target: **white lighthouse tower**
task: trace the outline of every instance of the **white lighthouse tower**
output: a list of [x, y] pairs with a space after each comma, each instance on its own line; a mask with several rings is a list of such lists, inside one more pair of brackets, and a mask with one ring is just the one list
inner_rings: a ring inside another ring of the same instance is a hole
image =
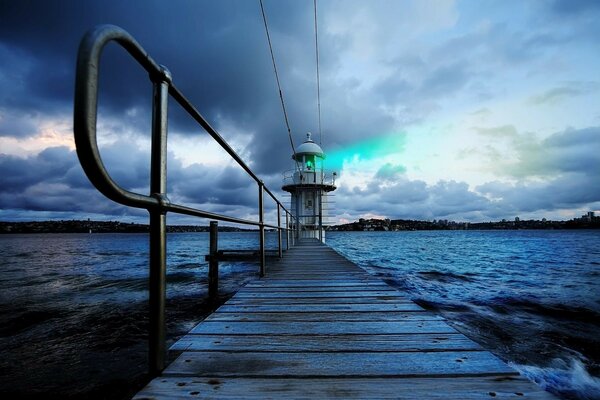
[[294, 217], [292, 225], [296, 238], [315, 238], [325, 242], [324, 226], [327, 216], [327, 194], [336, 189], [335, 183], [336, 173], [326, 172], [323, 168], [323, 162], [325, 155], [319, 145], [312, 141], [311, 134], [307, 133], [306, 141], [299, 146], [292, 157], [295, 161], [295, 169], [284, 174], [284, 184], [282, 189], [291, 194], [291, 212]]

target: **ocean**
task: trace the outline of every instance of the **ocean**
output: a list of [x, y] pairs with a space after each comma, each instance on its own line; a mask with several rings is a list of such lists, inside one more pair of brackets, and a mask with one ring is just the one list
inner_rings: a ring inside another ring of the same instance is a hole
[[[523, 374], [546, 389], [566, 399], [600, 399], [600, 231], [549, 231], [427, 231], [405, 232], [327, 232], [327, 244], [371, 273], [406, 293], [420, 305], [443, 315], [455, 327], [512, 365]], [[146, 380], [148, 239], [146, 234], [17, 234], [0, 236], [0, 397], [8, 398], [129, 398]], [[169, 344], [185, 333], [196, 323], [212, 311], [207, 301], [207, 265], [203, 258], [208, 249], [208, 233], [176, 233], [168, 235], [167, 320]], [[257, 277], [258, 265], [251, 263], [223, 263], [220, 267], [221, 301], [225, 301], [244, 283]], [[258, 247], [258, 234], [251, 232], [219, 233], [219, 249], [248, 249]], [[267, 248], [275, 249], [276, 234], [267, 233]]]

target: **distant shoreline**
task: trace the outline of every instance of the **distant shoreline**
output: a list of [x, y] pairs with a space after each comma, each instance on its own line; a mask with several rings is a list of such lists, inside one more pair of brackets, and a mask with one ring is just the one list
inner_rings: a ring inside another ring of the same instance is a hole
[[[58, 221], [41, 221], [19, 222], [8, 222], [0, 221], [0, 234], [31, 233], [88, 233], [91, 231], [93, 233], [149, 233], [149, 225], [145, 224], [129, 223], [114, 221], [69, 220], [60, 220]], [[209, 226], [177, 225], [171, 225], [167, 227], [167, 232], [172, 233], [205, 232], [209, 232]], [[219, 226], [219, 232], [244, 232], [257, 231], [257, 229], [246, 229], [235, 227], [223, 226]]]
[[439, 230], [555, 230], [590, 229], [600, 229], [600, 217], [595, 216], [592, 212], [579, 218], [566, 221], [553, 221], [544, 219], [540, 220], [521, 220], [517, 218], [513, 221], [501, 220], [503, 221], [477, 222], [473, 223], [467, 222], [459, 222], [444, 220], [423, 221], [419, 220], [408, 220], [398, 219], [394, 220], [386, 219], [361, 219], [352, 223], [337, 225], [329, 227], [328, 231], [416, 231]]
[[[468, 223], [443, 220], [424, 221], [418, 220], [362, 219], [351, 223], [325, 227], [327, 231], [417, 231], [440, 230], [560, 230], [587, 229], [600, 229], [600, 217], [592, 216], [583, 216], [583, 217], [565, 221], [533, 220], [523, 220]], [[149, 233], [149, 228], [148, 224], [127, 223], [115, 221], [67, 220], [58, 220], [58, 221], [0, 222], [0, 234], [33, 233]], [[210, 226], [180, 225], [168, 225], [166, 231], [170, 233], [181, 233], [208, 232]], [[219, 232], [255, 232], [258, 230], [227, 226], [219, 226]]]

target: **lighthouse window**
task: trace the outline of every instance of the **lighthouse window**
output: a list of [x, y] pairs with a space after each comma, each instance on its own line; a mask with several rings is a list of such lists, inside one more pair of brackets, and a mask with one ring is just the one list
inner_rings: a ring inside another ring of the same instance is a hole
[[312, 199], [308, 199], [307, 201], [306, 199], [306, 207], [310, 209], [313, 206]]
[[310, 170], [313, 168], [313, 162], [310, 160], [309, 159], [306, 163], [307, 169]]

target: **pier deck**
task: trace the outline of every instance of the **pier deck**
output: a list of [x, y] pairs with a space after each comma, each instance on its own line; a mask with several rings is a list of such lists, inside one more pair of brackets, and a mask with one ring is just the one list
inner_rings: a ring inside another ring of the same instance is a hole
[[226, 303], [172, 346], [171, 351], [181, 353], [162, 375], [149, 383], [134, 399], [209, 398], [331, 398], [474, 399], [508, 398], [551, 399], [555, 397], [520, 376], [516, 371], [447, 324], [443, 318], [425, 310], [408, 299], [406, 295], [375, 278], [328, 247], [313, 241], [305, 241], [287, 251], [282, 260], [270, 264], [267, 277], [250, 282]]

